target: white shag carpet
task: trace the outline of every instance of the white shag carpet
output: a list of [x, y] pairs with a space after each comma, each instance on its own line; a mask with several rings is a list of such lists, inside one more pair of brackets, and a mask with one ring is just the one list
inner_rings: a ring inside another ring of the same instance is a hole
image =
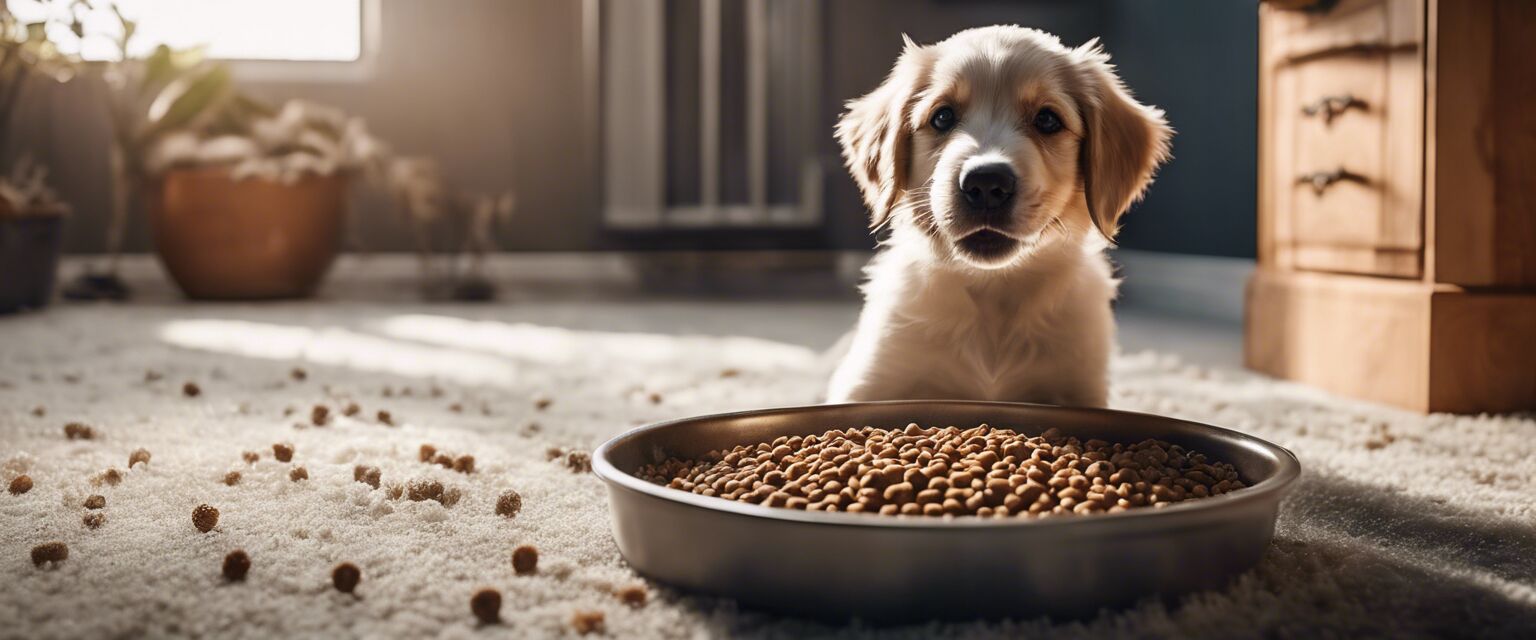
[[[0, 636], [38, 638], [168, 637], [546, 637], [570, 634], [575, 611], [602, 611], [608, 635], [622, 637], [809, 636], [1293, 637], [1532, 636], [1536, 619], [1536, 418], [1422, 416], [1342, 400], [1238, 371], [1208, 370], [1152, 353], [1125, 354], [1115, 362], [1114, 405], [1235, 427], [1292, 448], [1305, 466], [1304, 478], [1281, 512], [1276, 539], [1263, 563], [1228, 589], [1195, 595], [1172, 607], [1152, 602], [1077, 623], [1030, 620], [891, 628], [785, 620], [646, 583], [626, 567], [611, 539], [601, 481], [544, 458], [548, 447], [585, 449], [637, 423], [699, 413], [815, 402], [822, 386], [818, 354], [805, 347], [759, 339], [599, 332], [503, 322], [496, 307], [435, 307], [313, 303], [269, 306], [70, 306], [0, 320], [0, 482], [27, 473], [36, 487], [21, 496], [0, 493]], [[391, 499], [351, 477], [356, 464], [377, 465], [386, 486], [429, 477], [463, 493], [456, 505]], [[481, 628], [470, 614], [468, 599], [482, 585], [502, 591], [504, 625]], [[466, 475], [416, 461], [421, 443], [477, 457], [475, 473]], [[28, 554], [36, 543], [67, 542], [70, 558], [53, 569], [35, 569]], [[247, 550], [254, 562], [245, 583], [225, 583], [220, 560], [235, 547]], [[344, 560], [363, 570], [356, 598], [330, 588], [329, 570]], [[538, 576], [514, 576], [508, 557], [522, 543], [541, 550]], [[93, 531], [82, 524], [84, 498], [96, 492], [106, 496], [106, 523]], [[218, 527], [205, 535], [192, 527], [191, 510], [202, 502], [222, 511]], [[492, 513], [496, 497], [510, 488], [522, 493], [524, 508], [511, 520]], [[645, 583], [651, 598], [643, 608], [628, 609], [611, 592]], [[99, 433], [95, 440], [67, 440], [61, 427], [78, 420]], [[305, 426], [313, 405], [328, 405], [334, 417], [326, 427]], [[110, 467], [125, 474], [118, 486], [93, 486], [91, 480]], [[293, 463], [274, 461], [271, 444], [293, 443]], [[153, 460], [128, 470], [128, 454], [143, 446]], [[350, 401], [364, 409], [356, 419], [335, 415]], [[380, 408], [392, 412], [397, 426], [380, 425], [373, 417]], [[291, 466], [306, 467], [308, 480], [289, 481]], [[221, 482], [231, 469], [244, 474], [238, 486]], [[187, 380], [202, 388], [195, 399], [181, 393]], [[263, 453], [255, 465], [240, 460], [246, 449]], [[303, 382], [289, 377], [296, 365], [309, 374]]]

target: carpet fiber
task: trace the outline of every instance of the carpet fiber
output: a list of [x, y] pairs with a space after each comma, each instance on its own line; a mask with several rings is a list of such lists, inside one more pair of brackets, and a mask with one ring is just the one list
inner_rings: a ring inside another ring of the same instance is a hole
[[[1275, 542], [1261, 565], [1225, 590], [1194, 595], [1171, 607], [1152, 602], [1071, 624], [1034, 620], [889, 628], [785, 620], [648, 584], [628, 569], [610, 538], [602, 483], [545, 455], [549, 448], [584, 451], [634, 424], [707, 412], [815, 402], [824, 366], [810, 348], [768, 339], [599, 331], [591, 318], [533, 324], [502, 320], [496, 308], [300, 304], [255, 307], [162, 305], [62, 308], [0, 322], [0, 482], [26, 473], [36, 484], [27, 494], [0, 496], [0, 636], [38, 638], [148, 636], [544, 637], [570, 633], [575, 612], [603, 612], [607, 635], [626, 637], [885, 635], [904, 637], [963, 636], [1154, 637], [1530, 636], [1536, 625], [1536, 420], [1526, 417], [1425, 417], [1343, 400], [1237, 371], [1203, 369], [1154, 353], [1125, 354], [1115, 361], [1114, 406], [1231, 426], [1290, 447], [1305, 465], [1304, 479], [1282, 509]], [[504, 625], [481, 628], [469, 612], [469, 596], [482, 585], [502, 591]], [[390, 497], [390, 488], [433, 479], [461, 497], [453, 505]], [[477, 460], [468, 475], [417, 461], [422, 443]], [[245, 582], [228, 583], [219, 575], [223, 555], [239, 547], [253, 564]], [[52, 568], [35, 568], [29, 557], [34, 544], [66, 542], [70, 558]], [[525, 543], [541, 551], [537, 575], [513, 575], [510, 550]], [[330, 569], [343, 561], [362, 568], [355, 596], [331, 588]], [[221, 512], [217, 528], [202, 534], [192, 525], [192, 510], [205, 502]], [[106, 496], [105, 523], [88, 529], [82, 504], [92, 493]], [[510, 489], [521, 494], [524, 508], [510, 520], [493, 512], [497, 497]], [[651, 596], [643, 607], [629, 608], [612, 593], [643, 584]], [[377, 465], [384, 481], [378, 490], [353, 479], [354, 465]], [[62, 427], [71, 421], [90, 425], [96, 438], [68, 440]], [[273, 460], [273, 443], [292, 443], [292, 463]], [[326, 426], [311, 424], [315, 405], [331, 409]], [[143, 447], [151, 461], [128, 468], [129, 453]], [[109, 467], [122, 473], [115, 487], [102, 481]], [[241, 460], [245, 450], [262, 454], [255, 464]], [[339, 415], [352, 402], [362, 409], [356, 416]], [[289, 479], [300, 465], [309, 478]]]

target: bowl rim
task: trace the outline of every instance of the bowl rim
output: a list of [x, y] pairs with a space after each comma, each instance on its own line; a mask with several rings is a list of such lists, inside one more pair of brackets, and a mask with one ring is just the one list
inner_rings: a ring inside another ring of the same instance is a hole
[[[1119, 528], [1137, 523], [1147, 526], [1181, 524], [1200, 514], [1218, 518], [1244, 505], [1271, 501], [1277, 503], [1301, 474], [1300, 460], [1287, 448], [1235, 430], [1199, 422], [1141, 412], [1028, 403], [958, 400], [898, 400], [790, 406], [719, 413], [665, 420], [632, 428], [605, 441], [592, 454], [593, 473], [610, 485], [686, 506], [750, 517], [812, 525], [912, 529], [1006, 529], [1071, 526], [1086, 527], [1108, 523]], [[797, 414], [865, 406], [920, 406], [942, 405], [1045, 410], [1049, 412], [1080, 413], [1177, 423], [1209, 430], [1269, 456], [1279, 465], [1274, 474], [1250, 486], [1218, 496], [1182, 501], [1165, 508], [1139, 508], [1116, 513], [1095, 514], [1091, 517], [1005, 518], [959, 517], [954, 518], [882, 516], [847, 512], [819, 512], [771, 507], [696, 494], [648, 482], [618, 469], [608, 459], [613, 450], [627, 441], [684, 423], [774, 415]]]

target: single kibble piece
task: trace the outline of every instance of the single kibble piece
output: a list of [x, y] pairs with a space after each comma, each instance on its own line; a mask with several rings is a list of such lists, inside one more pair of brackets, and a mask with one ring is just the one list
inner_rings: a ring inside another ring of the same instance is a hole
[[589, 454], [584, 452], [574, 451], [568, 454], [566, 460], [566, 466], [573, 472], [579, 473], [591, 471], [591, 459]]
[[442, 497], [444, 489], [443, 485], [438, 481], [425, 478], [420, 478], [410, 482], [407, 488], [407, 497], [413, 501], [436, 500]]
[[332, 575], [332, 582], [336, 589], [344, 593], [353, 593], [361, 579], [361, 573], [359, 567], [349, 562], [338, 564], [333, 570]]
[[381, 472], [377, 467], [364, 465], [358, 465], [354, 467], [354, 481], [366, 484], [375, 489], [379, 488], [381, 479]]
[[292, 468], [289, 474], [290, 481], [296, 482], [309, 479], [309, 475], [306, 468], [302, 466]]
[[449, 405], [448, 410], [454, 413], [463, 413], [463, 404], [455, 402]]
[[648, 594], [644, 587], [636, 585], [632, 585], [618, 590], [615, 595], [622, 603], [633, 608], [641, 608], [646, 604]]
[[432, 462], [446, 469], [453, 469], [454, 463], [454, 458], [450, 455], [446, 453], [438, 453]]
[[360, 414], [361, 408], [357, 402], [350, 402], [343, 410], [343, 415], [350, 417], [354, 417]]
[[475, 458], [471, 455], [466, 454], [455, 458], [452, 466], [455, 471], [466, 474], [473, 473], [475, 466]]
[[452, 507], [461, 499], [462, 493], [460, 489], [455, 487], [446, 489], [436, 500], [445, 507]]
[[550, 447], [546, 449], [545, 456], [547, 461], [553, 461], [558, 459], [565, 455], [565, 453], [560, 447]]
[[217, 525], [219, 518], [219, 510], [207, 504], [202, 504], [195, 508], [192, 514], [192, 521], [195, 527], [201, 532], [206, 533], [213, 529]]
[[196, 383], [188, 381], [183, 385], [182, 390], [185, 396], [190, 397], [198, 397], [201, 393], [201, 389]]
[[389, 426], [393, 426], [394, 424], [393, 418], [390, 412], [385, 410], [379, 410], [376, 415], [376, 418], [379, 423]]
[[87, 440], [95, 438], [94, 430], [89, 426], [79, 422], [72, 422], [65, 425], [63, 429], [67, 439], [72, 440], [82, 439]]
[[146, 464], [150, 462], [151, 454], [147, 449], [139, 448], [132, 452], [129, 457], [128, 465], [131, 469], [135, 464], [144, 463]]
[[68, 546], [64, 542], [55, 541], [36, 545], [31, 551], [31, 559], [35, 566], [41, 567], [46, 564], [63, 562], [68, 558], [69, 552]]
[[296, 381], [302, 381], [306, 380], [308, 375], [306, 369], [295, 367], [290, 372], [290, 377]]
[[244, 451], [242, 454], [242, 459], [249, 464], [255, 464], [260, 458], [259, 453], [254, 451]]
[[553, 403], [553, 399], [545, 395], [539, 395], [534, 400], [534, 405], [537, 410], [543, 411], [549, 408]]
[[163, 378], [163, 374], [155, 370], [146, 370], [144, 376], [144, 382], [155, 382], [160, 380]]
[[281, 462], [290, 462], [294, 454], [294, 445], [286, 443], [277, 443], [272, 446], [275, 459]]
[[97, 510], [105, 508], [106, 504], [106, 500], [104, 496], [97, 494], [88, 497], [84, 500], [83, 505], [86, 509]]
[[517, 575], [528, 575], [537, 572], [538, 556], [538, 551], [533, 545], [523, 545], [514, 549], [512, 556], [512, 563], [514, 571]]
[[387, 497], [392, 500], [399, 500], [404, 494], [404, 487], [398, 484], [392, 484], [386, 488], [386, 493]]
[[230, 581], [243, 581], [246, 577], [251, 566], [251, 560], [247, 553], [238, 549], [227, 554], [223, 560], [222, 573], [225, 578]]
[[420, 446], [418, 454], [419, 461], [424, 462], [431, 462], [434, 458], [437, 452], [435, 446], [428, 444], [424, 444]]
[[227, 486], [234, 486], [240, 483], [242, 479], [242, 474], [238, 471], [230, 471], [224, 476], [223, 481]]
[[19, 475], [10, 482], [8, 489], [9, 493], [13, 495], [20, 495], [26, 493], [32, 489], [34, 485], [33, 481], [28, 475]]
[[120, 471], [114, 468], [109, 468], [99, 476], [97, 484], [104, 483], [110, 486], [116, 486], [122, 481], [122, 475]]
[[595, 633], [602, 633], [605, 628], [605, 617], [603, 612], [599, 611], [576, 611], [573, 616], [571, 622], [572, 627], [578, 634], [585, 635]]
[[32, 415], [36, 417], [42, 417], [46, 416], [47, 411], [45, 406], [39, 405], [32, 409]]
[[1080, 440], [1050, 428], [1037, 437], [983, 425], [968, 429], [911, 425], [901, 429], [857, 428], [803, 436], [782, 436], [770, 442], [749, 444], [710, 453], [698, 460], [670, 459], [640, 468], [638, 477], [675, 489], [775, 508], [868, 513], [901, 517], [949, 517], [1027, 518], [1120, 512], [1218, 495], [1246, 487], [1234, 467], [1171, 443], [1150, 439], [1135, 443], [1113, 443], [1098, 439]]
[[516, 516], [522, 508], [522, 499], [519, 493], [515, 491], [510, 490], [500, 495], [496, 504], [495, 512], [499, 515], [510, 518]]
[[311, 423], [315, 426], [325, 426], [329, 421], [329, 416], [330, 412], [329, 408], [323, 405], [316, 405], [312, 408], [311, 417]]
[[664, 399], [662, 395], [657, 392], [651, 392], [648, 397], [651, 404], [658, 405], [662, 403]]
[[470, 600], [470, 607], [472, 612], [479, 621], [485, 624], [494, 624], [500, 621], [500, 612], [502, 601], [501, 594], [497, 590], [490, 588], [483, 588], [474, 593]]
[[103, 513], [96, 512], [84, 514], [82, 521], [83, 525], [90, 529], [97, 529], [106, 521], [106, 517]]

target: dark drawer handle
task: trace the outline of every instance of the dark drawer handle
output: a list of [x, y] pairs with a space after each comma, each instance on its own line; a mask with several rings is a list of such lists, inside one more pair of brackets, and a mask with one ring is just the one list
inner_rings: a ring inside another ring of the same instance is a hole
[[1349, 94], [1333, 96], [1326, 96], [1310, 104], [1304, 105], [1301, 110], [1304, 115], [1310, 117], [1321, 115], [1325, 123], [1331, 123], [1333, 119], [1351, 108], [1357, 108], [1364, 110], [1367, 106], [1365, 102]]
[[1320, 171], [1304, 174], [1298, 177], [1297, 183], [1311, 186], [1316, 193], [1320, 195], [1335, 183], [1347, 181], [1363, 184], [1369, 183], [1365, 176], [1349, 171], [1343, 167], [1329, 171]]

